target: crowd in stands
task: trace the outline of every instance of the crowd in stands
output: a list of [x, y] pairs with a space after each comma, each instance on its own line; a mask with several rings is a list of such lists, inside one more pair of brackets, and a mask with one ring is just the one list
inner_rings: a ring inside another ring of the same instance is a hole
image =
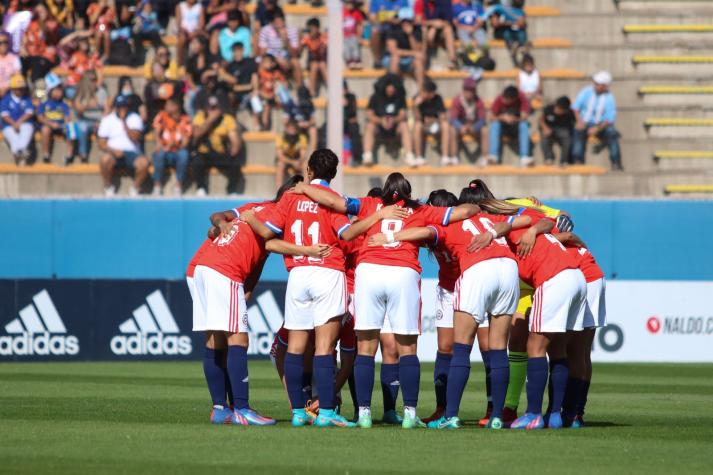
[[[64, 165], [89, 162], [91, 147], [99, 147], [99, 161], [106, 195], [114, 194], [117, 171], [129, 172], [134, 178], [131, 195], [150, 190], [161, 195], [169, 167], [176, 170], [176, 194], [182, 193], [192, 180], [200, 194], [207, 194], [209, 170], [215, 166], [228, 176], [228, 193], [237, 192], [245, 151], [243, 131], [276, 131], [276, 185], [291, 173], [301, 171], [310, 152], [326, 141], [326, 125], [316, 123], [314, 100], [327, 85], [327, 32], [318, 17], [307, 17], [299, 29], [287, 21], [280, 0], [93, 0], [5, 0], [2, 5], [2, 30], [0, 34], [0, 115], [3, 137], [16, 164], [23, 166], [38, 161], [50, 162], [58, 137], [65, 141]], [[458, 164], [470, 144], [478, 144], [480, 165], [502, 163], [502, 146], [511, 145], [518, 153], [521, 166], [532, 166], [533, 128], [538, 129], [546, 164], [555, 164], [554, 144], [559, 146], [561, 165], [584, 163], [588, 139], [595, 136], [600, 148], [608, 147], [613, 168], [621, 169], [614, 96], [608, 91], [612, 75], [600, 71], [573, 102], [565, 96], [545, 105], [545, 91], [531, 51], [523, 0], [345, 0], [343, 6], [344, 61], [347, 69], [371, 68], [363, 56], [367, 50], [375, 68], [382, 70], [363, 115], [356, 97], [344, 82], [345, 159], [353, 166], [375, 165], [377, 146], [394, 144], [409, 167], [426, 165], [426, 148], [435, 143], [443, 166]], [[496, 67], [488, 49], [492, 38], [504, 40], [519, 77], [495, 98], [480, 98], [477, 84], [483, 73]], [[457, 96], [444, 98], [428, 74], [441, 47], [449, 69], [469, 71]], [[126, 66], [143, 72], [115, 78], [108, 77], [107, 66]], [[412, 78], [418, 86], [415, 96], [407, 97], [404, 78]]]

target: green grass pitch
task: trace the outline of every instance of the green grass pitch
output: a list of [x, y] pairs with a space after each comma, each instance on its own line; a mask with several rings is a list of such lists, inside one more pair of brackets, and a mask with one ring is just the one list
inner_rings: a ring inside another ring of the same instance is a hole
[[[208, 425], [210, 405], [199, 362], [175, 363], [56, 363], [0, 364], [0, 473], [233, 473], [237, 474], [280, 473], [462, 473], [711, 473], [713, 462], [713, 365], [596, 365], [585, 429], [535, 432], [508, 431], [490, 432], [472, 424], [483, 412], [485, 404], [482, 366], [474, 364], [461, 415], [469, 424], [459, 431], [405, 430], [377, 425], [371, 430], [290, 428], [286, 398], [268, 361], [250, 361], [251, 403], [259, 410], [280, 419], [276, 427], [258, 428]], [[423, 365], [419, 414], [426, 416], [433, 408], [432, 365]], [[378, 386], [373, 401], [380, 404], [381, 396]], [[379, 417], [382, 409], [375, 407], [374, 416]]]

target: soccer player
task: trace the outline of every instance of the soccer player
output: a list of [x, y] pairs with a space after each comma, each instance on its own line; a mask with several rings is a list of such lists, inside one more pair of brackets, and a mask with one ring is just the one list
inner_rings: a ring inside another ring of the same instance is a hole
[[[308, 423], [302, 389], [303, 367], [303, 356], [308, 342], [310, 329], [315, 331], [315, 355], [313, 361], [313, 376], [317, 391], [320, 395], [320, 412], [313, 425], [347, 427], [355, 425], [335, 412], [335, 366], [333, 353], [340, 330], [342, 316], [347, 312], [347, 293], [343, 251], [338, 245], [340, 235], [349, 230], [350, 222], [345, 215], [321, 206], [310, 198], [294, 193], [285, 194], [275, 206], [256, 215], [244, 217], [257, 233], [267, 239], [284, 232], [284, 240], [299, 245], [308, 242], [333, 246], [331, 255], [323, 259], [304, 256], [286, 257], [285, 262], [289, 274], [285, 300], [285, 326], [290, 332], [287, 352], [284, 363], [285, 379], [292, 408], [292, 426], [303, 426]], [[319, 149], [310, 156], [307, 167], [307, 174], [312, 186], [334, 196], [339, 196], [329, 188], [329, 183], [336, 175], [339, 159], [330, 149]], [[390, 217], [390, 209], [380, 211], [380, 217]]]
[[[323, 192], [315, 187], [302, 186], [302, 192], [319, 202], [338, 211], [356, 216], [360, 219], [341, 235], [343, 239], [349, 240], [365, 232], [369, 236], [382, 232], [387, 235], [388, 241], [385, 245], [377, 247], [363, 247], [359, 255], [355, 281], [355, 302], [358, 349], [355, 364], [355, 376], [359, 409], [358, 425], [363, 428], [372, 427], [371, 398], [374, 382], [374, 359], [379, 343], [379, 335], [387, 315], [396, 339], [399, 356], [399, 381], [403, 394], [404, 404], [403, 429], [426, 426], [416, 415], [420, 378], [420, 364], [417, 354], [417, 338], [420, 331], [420, 265], [418, 261], [418, 246], [410, 242], [398, 242], [393, 237], [395, 232], [408, 227], [420, 227], [430, 224], [446, 224], [468, 218], [478, 211], [477, 205], [462, 205], [456, 208], [441, 208], [422, 205], [411, 198], [411, 185], [401, 173], [392, 173], [387, 178], [380, 198], [351, 198], [343, 199]], [[407, 217], [385, 219], [377, 221], [372, 218], [384, 207], [395, 204], [407, 210]]]

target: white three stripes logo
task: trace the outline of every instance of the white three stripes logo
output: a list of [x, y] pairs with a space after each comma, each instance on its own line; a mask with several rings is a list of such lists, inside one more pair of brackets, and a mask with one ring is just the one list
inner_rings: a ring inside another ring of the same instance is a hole
[[17, 334], [28, 333], [32, 334], [41, 333], [58, 333], [62, 334], [67, 333], [66, 328], [57, 311], [47, 291], [43, 290], [33, 296], [33, 303], [26, 306], [19, 311], [19, 318], [14, 319], [5, 326], [5, 331], [9, 334]]
[[250, 331], [255, 334], [270, 333], [276, 333], [282, 325], [283, 317], [272, 291], [266, 291], [256, 298], [257, 303], [248, 308], [248, 318]]
[[122, 333], [178, 333], [179, 329], [166, 301], [159, 289], [146, 296], [146, 300], [148, 305], [144, 304], [140, 306], [133, 311], [133, 317], [120, 324], [119, 329]]

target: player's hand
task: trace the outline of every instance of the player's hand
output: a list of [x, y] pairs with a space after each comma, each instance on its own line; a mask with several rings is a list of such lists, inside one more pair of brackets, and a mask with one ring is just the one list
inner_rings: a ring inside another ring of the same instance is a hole
[[473, 236], [467, 248], [468, 253], [472, 253], [489, 246], [493, 239], [493, 235], [489, 232], [481, 234]]
[[221, 235], [226, 236], [230, 235], [234, 230], [234, 226], [232, 222], [227, 221], [223, 221], [219, 223], [218, 227]]
[[533, 228], [529, 228], [522, 236], [517, 244], [518, 244], [517, 253], [520, 258], [524, 258], [530, 255], [534, 247], [537, 235]]
[[378, 233], [371, 236], [368, 241], [368, 245], [369, 247], [373, 247], [382, 246], [388, 244], [387, 238], [385, 234], [383, 233]]
[[324, 244], [317, 244], [310, 246], [305, 246], [305, 253], [308, 257], [319, 258], [325, 258], [329, 256], [332, 252], [333, 246], [328, 245]]
[[241, 213], [239, 219], [242, 221], [247, 223], [249, 219], [253, 218], [255, 214], [253, 210], [247, 210], [242, 212]]
[[400, 206], [396, 205], [392, 205], [381, 208], [378, 213], [379, 219], [400, 219], [402, 220], [408, 218], [408, 211], [404, 208]]
[[306, 185], [302, 182], [298, 182], [290, 191], [295, 194], [303, 195], [305, 193], [305, 189]]
[[208, 231], [207, 235], [208, 239], [209, 239], [213, 240], [219, 236], [221, 231], [220, 230], [217, 226], [211, 226]]

